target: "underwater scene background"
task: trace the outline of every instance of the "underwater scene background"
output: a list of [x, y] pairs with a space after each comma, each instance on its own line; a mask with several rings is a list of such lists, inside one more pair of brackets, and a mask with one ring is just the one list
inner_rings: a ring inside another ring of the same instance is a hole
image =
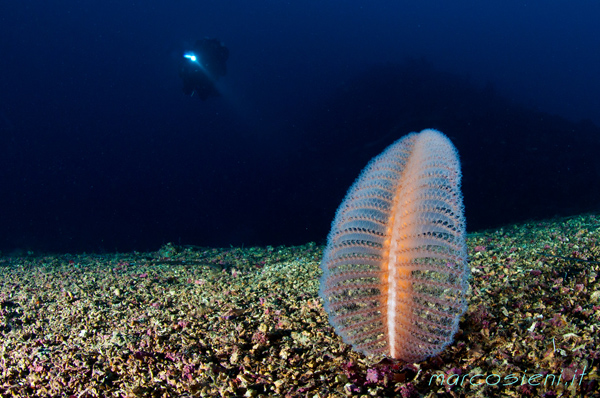
[[[445, 4], [435, 2], [383, 1], [372, 4], [358, 1], [254, 1], [251, 5], [238, 1], [125, 2], [27, 1], [0, 4], [0, 159], [2, 190], [0, 197], [0, 250], [77, 252], [152, 251], [169, 242], [210, 246], [324, 243], [333, 215], [349, 186], [368, 161], [401, 136], [427, 128], [439, 129], [451, 139], [461, 155], [467, 227], [471, 231], [531, 219], [598, 210], [599, 139], [600, 45], [598, 2], [455, 1]], [[226, 75], [216, 82], [221, 96], [203, 101], [183, 95], [178, 69], [184, 53], [203, 37], [218, 38], [229, 50]]]
[[[0, 3], [0, 397], [270, 397], [400, 396], [404, 398], [492, 396], [597, 397], [600, 317], [599, 254], [600, 200], [600, 3], [593, 1], [339, 1], [118, 1], [26, 0]], [[341, 340], [329, 323], [319, 293], [320, 263], [336, 209], [365, 165], [401, 136], [429, 128], [440, 130], [450, 139], [460, 155], [469, 272], [466, 309], [452, 343], [441, 353], [418, 364], [359, 354]], [[186, 69], [199, 42], [213, 43], [221, 49], [226, 67], [215, 77], [206, 58]], [[198, 73], [209, 77], [199, 84]]]

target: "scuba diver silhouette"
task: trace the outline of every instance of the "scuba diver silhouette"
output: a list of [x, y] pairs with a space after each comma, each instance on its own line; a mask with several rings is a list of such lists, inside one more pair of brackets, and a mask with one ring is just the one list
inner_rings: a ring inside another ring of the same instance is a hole
[[191, 51], [184, 53], [182, 62], [179, 71], [179, 75], [183, 82], [183, 91], [185, 95], [193, 96], [195, 95], [204, 100], [211, 96], [216, 97], [220, 95], [214, 83], [221, 77], [226, 75], [226, 62], [229, 56], [229, 50], [217, 39], [206, 38], [201, 40], [197, 40]]

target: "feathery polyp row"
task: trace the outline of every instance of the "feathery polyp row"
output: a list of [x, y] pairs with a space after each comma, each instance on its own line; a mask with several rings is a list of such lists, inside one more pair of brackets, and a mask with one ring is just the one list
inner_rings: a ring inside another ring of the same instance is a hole
[[461, 175], [458, 154], [450, 140], [439, 131], [425, 130], [420, 133], [412, 133], [398, 140], [370, 162], [350, 189], [336, 213], [321, 265], [323, 272], [320, 291], [330, 322], [341, 337], [357, 351], [367, 355], [380, 354], [411, 362], [419, 362], [442, 351], [451, 342], [458, 328], [459, 319], [466, 310], [467, 281], [469, 273], [466, 260], [466, 234], [462, 195], [460, 189]]

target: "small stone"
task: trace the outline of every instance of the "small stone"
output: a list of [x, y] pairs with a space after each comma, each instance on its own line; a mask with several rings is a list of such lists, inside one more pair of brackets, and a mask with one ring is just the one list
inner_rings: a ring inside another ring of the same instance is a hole
[[335, 382], [338, 383], [344, 383], [344, 384], [348, 382], [348, 377], [344, 374], [340, 374], [335, 376]]
[[354, 394], [354, 392], [358, 392], [359, 389], [358, 388], [355, 384], [351, 383], [346, 383], [348, 384], [344, 385], [344, 391], [346, 395], [350, 396]]

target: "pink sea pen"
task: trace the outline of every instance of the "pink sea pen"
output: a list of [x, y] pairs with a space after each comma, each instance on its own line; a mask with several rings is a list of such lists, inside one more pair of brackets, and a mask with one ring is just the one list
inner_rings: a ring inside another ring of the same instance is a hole
[[468, 276], [465, 222], [460, 184], [461, 174], [457, 151], [447, 137], [435, 130], [425, 130], [418, 134], [412, 133], [399, 140], [370, 162], [350, 189], [336, 214], [321, 265], [323, 272], [320, 291], [330, 322], [341, 337], [357, 351], [368, 355], [381, 354], [411, 362], [417, 362], [438, 354], [452, 341], [460, 318], [466, 309], [467, 280]]

